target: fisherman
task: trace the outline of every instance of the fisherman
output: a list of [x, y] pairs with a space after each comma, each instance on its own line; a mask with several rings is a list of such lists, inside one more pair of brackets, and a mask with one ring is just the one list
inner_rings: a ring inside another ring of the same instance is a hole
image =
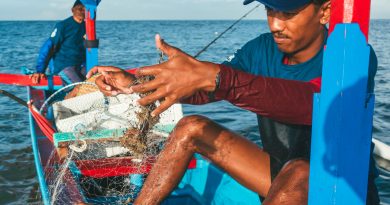
[[[241, 136], [202, 116], [187, 116], [180, 121], [170, 135], [164, 149], [159, 156], [134, 204], [160, 204], [178, 184], [194, 154], [198, 153], [210, 160], [242, 184], [260, 195], [264, 204], [307, 204], [311, 133], [312, 99], [313, 93], [320, 91], [323, 51], [328, 33], [326, 26], [330, 17], [331, 5], [329, 0], [257, 0], [265, 5], [270, 31], [250, 41], [237, 51], [231, 59], [221, 64], [199, 61], [178, 49], [167, 44], [157, 34], [156, 39], [156, 46], [169, 57], [168, 61], [158, 65], [143, 67], [137, 71], [137, 76], [152, 75], [156, 78], [146, 83], [129, 87], [134, 77], [119, 68], [102, 66], [93, 68], [87, 77], [97, 72], [104, 74], [95, 81], [102, 92], [109, 96], [123, 93], [155, 91], [138, 101], [140, 105], [146, 105], [160, 99], [164, 99], [161, 104], [151, 115], [157, 115], [178, 101], [194, 104], [202, 104], [219, 100], [227, 100], [237, 106], [257, 113], [263, 149]], [[367, 204], [380, 204], [374, 180], [375, 163], [371, 157], [371, 162], [367, 194]], [[371, 48], [369, 82], [368, 89], [373, 93], [373, 79], [376, 73], [377, 61], [375, 54]], [[255, 0], [245, 0], [243, 4], [249, 4]]]
[[46, 69], [51, 59], [53, 59], [53, 66], [51, 66], [50, 73], [61, 77], [65, 84], [69, 84], [75, 82], [79, 82], [85, 80], [85, 59], [86, 61], [85, 48], [83, 42], [86, 31], [84, 22], [85, 14], [85, 8], [80, 0], [76, 0], [73, 5], [71, 10], [73, 14], [71, 17], [57, 23], [49, 39], [45, 41], [40, 50], [39, 56], [37, 60], [36, 73], [29, 75], [33, 83], [39, 83], [40, 79], [46, 78]]

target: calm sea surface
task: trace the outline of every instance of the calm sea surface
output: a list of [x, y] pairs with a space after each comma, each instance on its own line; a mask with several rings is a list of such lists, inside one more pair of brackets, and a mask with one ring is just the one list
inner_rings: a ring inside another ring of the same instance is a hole
[[[112, 22], [104, 21], [97, 24], [97, 34], [100, 39], [99, 64], [104, 65], [113, 65], [126, 68], [154, 64], [158, 61], [158, 55], [154, 42], [154, 35], [159, 32], [166, 41], [193, 55], [229, 26], [234, 21], [116, 21]], [[26, 109], [4, 97], [0, 97], [0, 204], [26, 204], [30, 192], [37, 182], [32, 151], [28, 120]], [[0, 22], [0, 73], [20, 73], [20, 66], [34, 68], [39, 48], [44, 41], [48, 38], [55, 24], [55, 21], [13, 21], [11, 22]], [[374, 136], [390, 145], [390, 80], [390, 32], [390, 20], [373, 20], [370, 29], [370, 42], [374, 48], [378, 57], [379, 65], [376, 80], [376, 103], [374, 121]], [[198, 113], [209, 117], [260, 144], [255, 115], [232, 106], [227, 103], [220, 102], [203, 106], [185, 106], [185, 114]], [[231, 55], [247, 41], [268, 30], [266, 21], [243, 21], [221, 39], [199, 58], [201, 59], [216, 62], [221, 62]], [[377, 181], [382, 204], [390, 204], [390, 173], [380, 169], [380, 176]], [[4, 89], [26, 100], [26, 88], [0, 85], [0, 89]]]

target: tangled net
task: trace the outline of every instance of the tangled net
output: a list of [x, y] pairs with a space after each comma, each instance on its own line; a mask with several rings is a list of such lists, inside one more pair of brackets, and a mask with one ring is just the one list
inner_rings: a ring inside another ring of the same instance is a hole
[[[148, 146], [147, 142], [148, 142], [148, 134], [151, 128], [159, 121], [159, 117], [151, 117], [151, 112], [156, 108], [156, 104], [153, 103], [146, 106], [140, 108], [140, 111], [136, 113], [138, 121], [140, 122], [138, 127], [134, 128], [127, 129], [127, 130], [121, 140], [122, 145], [133, 151], [134, 155], [138, 158], [142, 158], [143, 154], [146, 150]], [[143, 77], [136, 79], [133, 84], [134, 85], [150, 81], [153, 78], [149, 76], [143, 76]], [[140, 94], [140, 97], [145, 97], [153, 92], [148, 92], [146, 93]]]
[[[53, 104], [55, 120], [58, 132], [54, 137], [56, 146], [53, 151], [45, 166], [45, 178], [48, 185], [48, 191], [51, 199], [50, 204], [129, 204], [137, 195], [147, 174], [151, 168], [157, 156], [161, 150], [168, 134], [182, 115], [180, 105], [168, 110], [159, 117], [151, 118], [151, 111], [155, 109], [158, 104], [154, 103], [144, 107], [139, 106], [135, 101], [151, 93], [145, 93], [140, 96], [135, 94], [129, 95], [120, 95], [113, 97], [104, 97], [95, 86], [82, 84], [75, 87], [63, 100]], [[142, 83], [152, 78], [146, 77], [135, 80], [134, 84]], [[90, 83], [96, 79], [89, 79]]]

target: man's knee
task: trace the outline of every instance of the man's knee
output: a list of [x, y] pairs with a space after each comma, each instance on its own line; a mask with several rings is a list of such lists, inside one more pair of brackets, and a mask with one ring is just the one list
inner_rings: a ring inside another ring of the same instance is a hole
[[202, 133], [205, 128], [213, 122], [209, 119], [203, 116], [197, 115], [190, 115], [192, 116], [187, 116], [182, 118], [177, 124], [171, 137], [176, 138], [178, 138], [182, 141], [186, 141], [188, 142], [203, 136]]
[[211, 120], [206, 117], [198, 115], [190, 115], [192, 116], [187, 116], [182, 118], [177, 124], [175, 128], [175, 132], [181, 132], [186, 134], [187, 135], [199, 135], [201, 130], [208, 125], [206, 124], [208, 124], [212, 122]]
[[309, 162], [303, 159], [295, 159], [287, 162], [283, 167], [280, 172], [281, 175], [281, 173], [285, 174], [290, 175], [295, 178], [300, 179], [308, 179], [310, 170], [309, 163]]
[[263, 204], [270, 205], [283, 204], [298, 205], [302, 205], [307, 204], [308, 192], [309, 165], [309, 164], [306, 160], [296, 159], [298, 160], [293, 160], [286, 163], [273, 182], [266, 198]]

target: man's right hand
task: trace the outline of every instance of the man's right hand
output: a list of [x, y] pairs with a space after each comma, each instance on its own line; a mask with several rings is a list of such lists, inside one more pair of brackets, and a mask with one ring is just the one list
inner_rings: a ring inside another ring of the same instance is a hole
[[29, 76], [29, 77], [31, 80], [33, 84], [37, 84], [39, 83], [41, 79], [45, 79], [47, 78], [45, 74], [43, 73], [34, 73]]
[[136, 75], [139, 76], [154, 76], [154, 79], [148, 82], [142, 83], [131, 87], [131, 91], [139, 93], [154, 92], [137, 101], [139, 104], [144, 106], [159, 100], [163, 99], [163, 102], [150, 114], [155, 117], [167, 109], [171, 106], [171, 105], [191, 96], [198, 91], [213, 92], [216, 88], [216, 78], [220, 70], [219, 65], [212, 63], [198, 60], [187, 54], [179, 49], [168, 44], [158, 35], [156, 35], [156, 47], [166, 55], [168, 56], [168, 61], [155, 65], [143, 67], [137, 70]]
[[135, 78], [133, 75], [120, 68], [111, 66], [95, 66], [95, 67], [91, 69], [88, 73], [86, 77], [89, 78], [93, 75], [97, 73], [101, 73], [101, 76], [97, 77], [95, 83], [97, 85], [101, 92], [107, 96], [114, 96], [120, 93], [126, 93], [130, 94], [131, 93], [130, 86], [133, 82]]

